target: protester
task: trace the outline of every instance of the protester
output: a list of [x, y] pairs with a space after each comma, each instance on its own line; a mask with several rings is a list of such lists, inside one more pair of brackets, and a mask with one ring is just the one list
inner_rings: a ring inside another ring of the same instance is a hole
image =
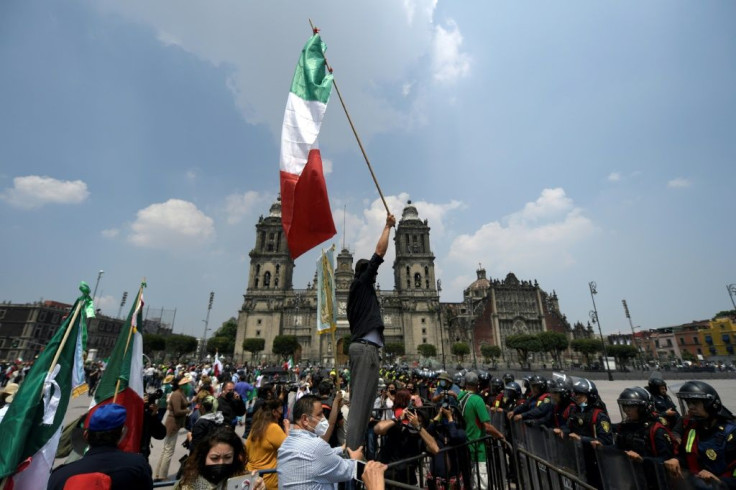
[[[141, 454], [124, 452], [117, 447], [124, 434], [124, 426], [126, 418], [126, 408], [117, 404], [107, 404], [101, 406], [94, 411], [90, 417], [88, 426], [84, 433], [84, 437], [90, 447], [82, 459], [57, 468], [52, 472], [47, 486], [47, 490], [64, 490], [67, 480], [78, 475], [88, 475], [91, 481], [97, 480], [99, 476], [89, 475], [102, 473], [110, 478], [110, 490], [153, 489], [151, 469], [146, 460]], [[79, 483], [79, 477], [75, 480], [78, 488], [87, 488], [87, 486]]]
[[[285, 430], [278, 424], [283, 416], [283, 406], [279, 400], [269, 400], [263, 404], [259, 410], [254, 415], [251, 429], [245, 444], [248, 456], [247, 469], [250, 471], [276, 468], [278, 451], [290, 430], [289, 420], [284, 420]], [[278, 488], [278, 476], [274, 473], [263, 476], [268, 490], [274, 490]]]
[[172, 391], [167, 404], [168, 412], [165, 422], [167, 431], [161, 455], [155, 473], [155, 481], [162, 481], [168, 478], [168, 474], [171, 458], [174, 452], [178, 436], [179, 431], [185, 427], [186, 419], [189, 412], [189, 404], [186, 397], [182, 392], [182, 386], [186, 385], [190, 382], [190, 378], [183, 376], [172, 380]]
[[[182, 471], [182, 476], [175, 486], [173, 490], [226, 490], [228, 478], [246, 474], [245, 465], [245, 449], [239, 436], [228, 426], [221, 426], [198, 443], [192, 454], [187, 460]], [[256, 483], [255, 489], [264, 489], [265, 485], [260, 477]]]
[[215, 398], [210, 395], [203, 399], [199, 406], [200, 416], [194, 424], [190, 433], [188, 434], [189, 446], [191, 450], [202, 440], [219, 427], [223, 426], [225, 421], [221, 412], [215, 410], [216, 402]]
[[683, 478], [682, 468], [689, 471], [688, 481], [696, 488], [702, 488], [706, 485], [713, 485], [708, 488], [736, 488], [736, 421], [733, 414], [722, 404], [719, 394], [712, 386], [702, 381], [688, 381], [682, 385], [677, 394], [683, 415], [683, 435], [678, 457], [665, 461], [665, 467], [678, 478]]
[[226, 423], [233, 427], [236, 426], [238, 417], [245, 415], [246, 410], [244, 401], [238, 393], [234, 391], [234, 383], [231, 381], [226, 381], [222, 386], [222, 390], [218, 399], [218, 409], [221, 411]]
[[7, 412], [12, 401], [19, 388], [19, 385], [15, 383], [8, 383], [0, 395], [0, 399], [2, 402], [0, 410], [0, 423]]
[[387, 251], [390, 231], [397, 221], [392, 214], [388, 214], [374, 253], [370, 260], [361, 259], [356, 263], [354, 279], [350, 287], [347, 304], [347, 315], [352, 336], [349, 348], [351, 407], [351, 423], [348, 427], [346, 445], [354, 451], [363, 446], [375, 395], [377, 390], [380, 361], [378, 350], [384, 346], [384, 325], [382, 315], [375, 288], [375, 283], [378, 270]]
[[436, 442], [440, 450], [456, 445], [455, 449], [440, 452], [433, 457], [430, 463], [430, 471], [426, 478], [429, 490], [435, 490], [466, 487], [466, 483], [471, 481], [470, 457], [467, 446], [457, 447], [467, 442], [467, 436], [465, 430], [461, 427], [463, 419], [457, 408], [447, 407], [440, 408], [437, 415], [430, 424], [428, 430]]
[[326, 431], [329, 424], [323, 414], [320, 400], [317, 396], [307, 395], [294, 404], [294, 424], [278, 451], [278, 476], [280, 489], [296, 489], [303, 488], [306, 481], [310, 483], [309, 488], [319, 490], [333, 490], [335, 483], [347, 481], [357, 477], [357, 461], [363, 459], [362, 447], [352, 451], [349, 446], [345, 450], [350, 459], [342, 458], [342, 448], [332, 448], [321, 437]]
[[[143, 398], [144, 408], [144, 414], [141, 435], [140, 452], [148, 461], [151, 451], [151, 437], [160, 440], [165, 438], [167, 432], [166, 427], [162, 424], [158, 415], [158, 402], [155, 396], [152, 397], [152, 394], [145, 394]], [[155, 393], [158, 397], [162, 397], [162, 393]]]

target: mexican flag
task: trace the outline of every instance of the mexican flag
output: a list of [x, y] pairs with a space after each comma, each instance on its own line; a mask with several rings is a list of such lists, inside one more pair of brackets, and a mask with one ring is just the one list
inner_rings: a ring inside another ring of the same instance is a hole
[[9, 478], [5, 483], [4, 490], [34, 490], [46, 488], [61, 434], [63, 421], [71, 397], [85, 392], [83, 354], [87, 319], [94, 317], [94, 307], [89, 295], [90, 287], [82, 281], [80, 288], [82, 295], [75, 303], [71, 311], [27, 374], [0, 425], [0, 478]]
[[326, 47], [319, 35], [315, 34], [309, 40], [303, 49], [295, 71], [287, 101], [282, 128], [280, 160], [280, 183], [282, 206], [282, 225], [285, 232], [292, 260], [335, 235], [336, 231], [332, 215], [324, 177], [321, 156], [317, 144], [317, 139], [332, 87], [333, 75], [327, 74], [324, 54]]
[[216, 351], [215, 360], [213, 364], [213, 368], [214, 376], [218, 378], [218, 381], [223, 369], [222, 363], [219, 358], [219, 353], [220, 352]]
[[122, 451], [139, 453], [143, 418], [143, 381], [142, 377], [143, 365], [142, 338], [139, 328], [143, 322], [143, 290], [145, 282], [140, 287], [137, 297], [123, 326], [99, 383], [84, 427], [87, 427], [92, 414], [96, 409], [105, 404], [116, 403], [124, 406], [128, 410], [125, 425], [128, 431], [118, 446]]

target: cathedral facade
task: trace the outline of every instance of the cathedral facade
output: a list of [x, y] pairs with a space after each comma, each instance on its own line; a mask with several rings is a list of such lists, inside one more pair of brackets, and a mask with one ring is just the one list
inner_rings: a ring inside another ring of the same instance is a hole
[[[386, 344], [403, 343], [407, 360], [419, 360], [418, 345], [430, 344], [435, 346], [439, 360], [454, 361], [450, 353], [454, 342], [467, 342], [480, 360], [480, 349], [483, 344], [500, 345], [506, 358], [505, 338], [515, 333], [536, 333], [547, 330], [561, 331], [571, 336], [569, 323], [559, 311], [556, 294], [548, 295], [536, 282], [520, 281], [511, 273], [503, 280], [488, 280], [484, 269], [479, 267], [476, 280], [464, 292], [464, 301], [460, 303], [440, 303], [440, 283], [435, 276], [435, 260], [430, 241], [430, 228], [426, 219], [421, 221], [417, 208], [409, 202], [403, 210], [394, 237], [395, 258], [393, 264], [394, 282], [392, 291], [376, 287], [384, 319]], [[354, 273], [354, 256], [344, 247], [336, 257], [335, 275], [338, 315], [336, 335], [316, 334], [316, 278], [303, 289], [294, 289], [292, 279], [295, 264], [290, 255], [281, 223], [281, 205], [278, 199], [271, 207], [269, 215], [260, 217], [256, 226], [256, 243], [250, 254], [248, 282], [242, 308], [239, 313], [235, 355], [237, 361], [275, 362], [279, 360], [272, 352], [274, 338], [279, 335], [295, 335], [301, 348], [296, 358], [328, 366], [348, 362], [343, 350], [350, 333], [346, 315], [347, 296]], [[243, 341], [248, 338], [264, 339], [264, 350], [254, 355], [243, 350]]]

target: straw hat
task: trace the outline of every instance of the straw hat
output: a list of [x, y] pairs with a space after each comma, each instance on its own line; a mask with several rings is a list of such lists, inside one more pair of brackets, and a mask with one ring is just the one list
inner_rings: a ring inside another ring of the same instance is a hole
[[163, 381], [163, 384], [169, 384], [173, 381], [174, 377], [173, 374], [170, 374], [166, 376]]
[[6, 396], [5, 401], [7, 403], [11, 403], [13, 400], [15, 395], [19, 388], [19, 385], [15, 383], [8, 383], [4, 390], [3, 390], [2, 394]]

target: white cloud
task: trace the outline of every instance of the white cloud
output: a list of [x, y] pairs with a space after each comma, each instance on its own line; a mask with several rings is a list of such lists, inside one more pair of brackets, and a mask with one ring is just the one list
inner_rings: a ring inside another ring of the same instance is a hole
[[667, 186], [669, 188], [686, 188], [691, 186], [691, 182], [688, 179], [680, 177], [668, 181]]
[[119, 308], [120, 300], [119, 298], [117, 299], [110, 295], [98, 295], [94, 301], [95, 310], [100, 309], [104, 314], [111, 315], [116, 314]]
[[254, 191], [248, 191], [242, 194], [231, 194], [226, 197], [225, 208], [227, 215], [227, 220], [228, 224], [238, 224], [242, 219], [256, 210], [261, 210], [263, 204], [267, 202], [268, 198], [265, 193], [261, 193]]
[[163, 203], [156, 203], [138, 211], [136, 220], [131, 225], [132, 231], [127, 240], [137, 246], [160, 249], [171, 249], [197, 247], [212, 240], [215, 235], [213, 220], [200, 211], [192, 202], [176, 199], [171, 199]]
[[621, 174], [617, 172], [613, 172], [609, 174], [607, 178], [609, 182], [617, 182], [621, 181]]
[[185, 173], [185, 177], [188, 181], [193, 182], [196, 180], [197, 176], [197, 174], [195, 170], [189, 170]]
[[407, 20], [409, 25], [413, 24], [417, 11], [418, 11], [431, 21], [432, 20], [434, 11], [437, 5], [437, 0], [403, 0], [403, 6], [407, 16]]
[[402, 94], [404, 97], [408, 97], [410, 95], [413, 84], [412, 82], [407, 82], [402, 85]]
[[322, 158], [322, 162], [323, 168], [323, 173], [324, 175], [328, 175], [332, 173], [333, 169], [333, 163], [331, 159]]
[[[484, 224], [473, 233], [457, 236], [450, 247], [449, 258], [452, 263], [457, 265], [452, 268], [460, 271], [475, 270], [479, 261], [496, 275], [501, 275], [513, 270], [526, 270], [531, 271], [549, 268], [550, 265], [566, 267], [575, 263], [573, 247], [590, 236], [597, 229], [592, 221], [576, 206], [560, 187], [555, 189], [544, 189], [536, 201], [527, 203], [522, 210], [511, 214], [500, 221], [495, 221]], [[473, 278], [468, 275], [453, 279], [453, 287], [465, 287]]]
[[468, 54], [460, 52], [460, 47], [463, 41], [459, 28], [453, 19], [447, 21], [448, 29], [445, 29], [441, 26], [436, 26], [434, 36], [432, 51], [432, 61], [433, 77], [437, 82], [450, 84], [455, 82], [459, 79], [469, 75], [471, 63], [471, 59]]
[[110, 229], [106, 229], [101, 232], [102, 236], [106, 238], [114, 238], [118, 236], [120, 230], [116, 228], [112, 228]]
[[30, 176], [17, 177], [13, 178], [13, 186], [0, 193], [0, 197], [14, 207], [26, 209], [38, 208], [46, 204], [78, 204], [86, 200], [89, 196], [86, 183], [80, 180], [70, 181], [64, 181], [45, 176], [30, 175]]

